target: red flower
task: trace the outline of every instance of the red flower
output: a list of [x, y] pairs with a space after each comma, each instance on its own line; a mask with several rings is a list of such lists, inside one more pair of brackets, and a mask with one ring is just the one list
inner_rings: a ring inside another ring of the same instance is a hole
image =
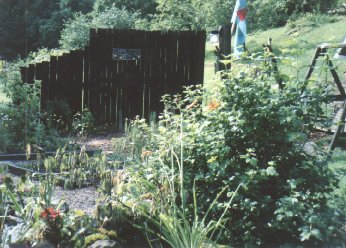
[[59, 210], [55, 211], [52, 207], [48, 207], [50, 208], [47, 208], [42, 212], [40, 216], [42, 217], [40, 218], [45, 218], [50, 217], [48, 218], [57, 219], [55, 218], [60, 217], [60, 213]]

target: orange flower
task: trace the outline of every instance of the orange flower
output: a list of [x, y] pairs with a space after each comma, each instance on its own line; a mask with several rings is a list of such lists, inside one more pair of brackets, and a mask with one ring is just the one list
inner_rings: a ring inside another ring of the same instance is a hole
[[210, 101], [212, 102], [208, 103], [207, 108], [207, 110], [212, 111], [217, 109], [221, 106], [220, 102], [213, 100], [215, 101]]

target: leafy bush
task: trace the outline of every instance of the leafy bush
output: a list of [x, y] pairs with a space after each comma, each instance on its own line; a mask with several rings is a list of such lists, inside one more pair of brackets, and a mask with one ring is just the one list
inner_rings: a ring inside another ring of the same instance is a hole
[[53, 101], [48, 101], [46, 102], [45, 111], [46, 116], [45, 117], [45, 124], [47, 128], [61, 130], [66, 129], [70, 129], [70, 128], [72, 124], [72, 113], [70, 107], [66, 101], [64, 100], [55, 100]]
[[[322, 152], [313, 156], [305, 153], [303, 148], [316, 118], [322, 112], [321, 105], [327, 94], [326, 89], [317, 83], [313, 87], [307, 86], [305, 97], [301, 98], [303, 83], [282, 74], [286, 85], [284, 90], [279, 90], [271, 67], [264, 63], [247, 67], [240, 67], [241, 71], [234, 69], [226, 75], [222, 88], [216, 95], [206, 98], [201, 88], [187, 88], [184, 96], [178, 95], [173, 98], [168, 96], [164, 97], [165, 109], [156, 128], [147, 126], [136, 121], [134, 125], [142, 128], [143, 135], [133, 135], [135, 145], [138, 137], [142, 145], [135, 150], [142, 150], [141, 166], [134, 166], [132, 176], [128, 178], [131, 201], [150, 199], [153, 204], [152, 211], [158, 206], [164, 206], [181, 202], [193, 209], [191, 185], [196, 183], [197, 199], [201, 213], [206, 213], [213, 200], [223, 187], [234, 189], [240, 184], [244, 184], [226, 215], [227, 222], [222, 223], [226, 228], [222, 236], [227, 244], [236, 245], [265, 246], [294, 245], [312, 246], [336, 244], [341, 241], [340, 224], [338, 218], [343, 218], [341, 212], [328, 206], [328, 197], [337, 181], [327, 166]], [[227, 205], [229, 198], [224, 195], [218, 199], [217, 207], [211, 209], [211, 219], [218, 220], [222, 215], [222, 211]]]
[[88, 14], [83, 14], [79, 13], [75, 14], [73, 18], [67, 21], [63, 30], [61, 34], [61, 38], [59, 42], [60, 46], [65, 49], [79, 49], [84, 47], [88, 45], [89, 41], [89, 34], [90, 28], [120, 28], [118, 29], [134, 28], [137, 20], [140, 19], [137, 13], [130, 12], [123, 8], [110, 7], [101, 12], [95, 11]]
[[156, 9], [156, 4], [157, 6], [156, 0], [133, 0], [129, 1], [117, 0], [96, 0], [94, 4], [94, 10], [98, 12], [101, 12], [113, 6], [119, 8], [119, 9], [124, 8], [129, 11], [131, 12], [135, 12], [140, 11], [141, 16], [146, 17], [150, 16], [150, 15], [155, 13]]
[[337, 1], [335, 0], [328, 1], [320, 0], [316, 1], [310, 0], [282, 0], [278, 1], [272, 0], [257, 0], [249, 3], [249, 21], [251, 29], [267, 29], [271, 27], [284, 26], [289, 19], [301, 13], [325, 13], [334, 6], [336, 5]]
[[47, 130], [44, 125], [42, 116], [40, 110], [40, 83], [36, 81], [34, 84], [25, 84], [22, 82], [20, 73], [18, 68], [18, 64], [12, 64], [6, 74], [6, 78], [5, 79], [7, 83], [6, 92], [11, 101], [12, 102], [2, 106], [0, 120], [0, 148], [1, 152], [12, 152], [20, 150], [23, 151], [27, 144], [34, 144], [48, 148], [55, 147], [59, 141], [55, 130]]
[[[231, 20], [231, 16], [235, 6], [236, 0], [227, 1], [223, 0], [212, 1], [192, 0], [187, 1], [165, 0], [157, 0], [157, 13], [155, 13], [151, 28], [154, 29], [171, 29], [175, 30], [190, 29], [205, 29], [209, 30], [218, 29], [220, 25], [230, 24]], [[267, 29], [271, 27], [284, 26], [290, 18], [295, 18], [300, 14], [305, 13], [325, 13], [334, 6], [336, 5], [336, 0], [329, 1], [317, 0], [319, 1], [307, 0], [256, 0], [254, 1], [248, 1], [248, 6], [249, 12], [248, 16], [249, 28], [252, 30], [263, 29]]]
[[89, 109], [85, 108], [84, 108], [81, 113], [77, 112], [73, 117], [72, 128], [75, 133], [79, 136], [85, 136], [92, 133], [91, 132], [94, 130], [94, 123], [95, 121], [93, 116]]

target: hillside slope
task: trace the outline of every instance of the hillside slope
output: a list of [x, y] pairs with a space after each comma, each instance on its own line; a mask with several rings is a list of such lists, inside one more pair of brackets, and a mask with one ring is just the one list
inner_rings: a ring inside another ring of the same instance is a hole
[[314, 54], [316, 46], [323, 43], [339, 43], [346, 34], [346, 17], [337, 17], [337, 20], [333, 23], [318, 23], [314, 23], [308, 20], [303, 20], [297, 24], [298, 26], [294, 28], [284, 27], [261, 31], [249, 35], [247, 45], [250, 51], [260, 51], [262, 44], [266, 44], [269, 36], [273, 39], [273, 44], [274, 52], [278, 53], [280, 49], [303, 49], [302, 54], [298, 60], [300, 66], [307, 66], [311, 60]]

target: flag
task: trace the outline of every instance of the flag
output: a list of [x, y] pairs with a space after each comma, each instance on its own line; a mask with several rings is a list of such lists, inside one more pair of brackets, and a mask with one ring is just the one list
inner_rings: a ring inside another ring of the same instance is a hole
[[244, 52], [244, 46], [246, 39], [246, 24], [247, 8], [247, 4], [246, 0], [237, 0], [235, 8], [233, 13], [232, 20], [232, 31], [233, 33], [235, 27], [236, 31], [234, 45], [234, 53], [236, 57], [239, 57], [242, 52]]

